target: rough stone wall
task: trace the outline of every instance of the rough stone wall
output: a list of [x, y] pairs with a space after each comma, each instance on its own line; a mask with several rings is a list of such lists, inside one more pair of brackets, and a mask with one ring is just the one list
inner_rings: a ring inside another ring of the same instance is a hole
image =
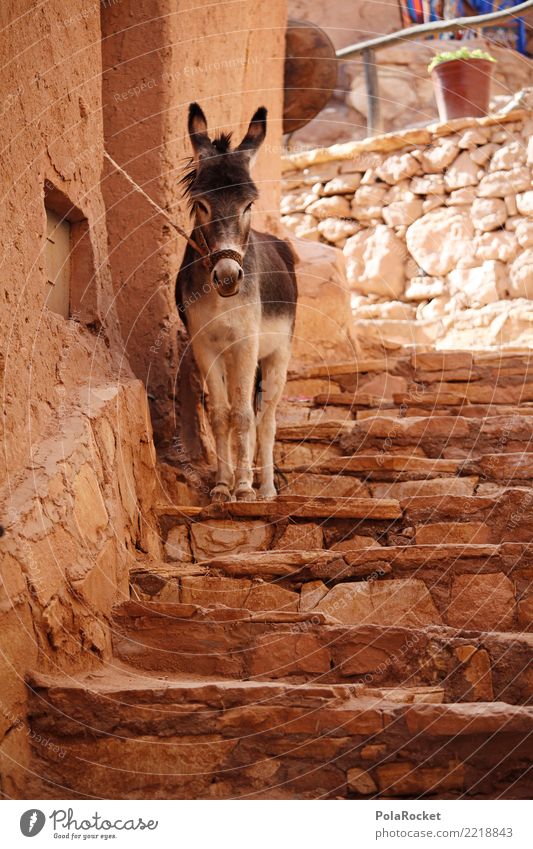
[[[100, 185], [103, 146], [99, 2], [74, 0], [66, 7], [62, 0], [51, 0], [37, 9], [33, 2], [11, 2], [2, 4], [3, 73], [1, 98], [5, 147], [0, 162], [3, 210], [0, 226], [3, 246], [0, 311], [0, 360], [3, 415], [0, 419], [0, 523], [6, 528], [0, 542], [2, 580], [0, 590], [0, 793], [22, 798], [30, 738], [25, 722], [25, 675], [31, 669], [90, 669], [109, 655], [108, 615], [112, 604], [128, 590], [128, 562], [138, 547], [155, 554], [159, 545], [153, 533], [154, 450], [144, 390], [124, 359], [108, 264], [105, 208]], [[74, 216], [72, 243], [72, 312], [69, 321], [44, 307], [47, 289], [45, 261], [46, 223], [45, 202], [59, 213]]]
[[[224, 3], [206, 5], [196, 0], [180, 8], [170, 0], [142, 0], [132, 6], [122, 3], [102, 9], [104, 66], [103, 84], [105, 132], [109, 151], [163, 208], [168, 209], [179, 223], [188, 227], [189, 218], [178, 181], [186, 159], [191, 153], [186, 129], [188, 102], [199, 100], [208, 118], [210, 130], [233, 130], [236, 138], [243, 135], [253, 112], [261, 103], [267, 106], [269, 113], [267, 138], [253, 171], [262, 195], [255, 214], [255, 227], [276, 227], [279, 199], [282, 87], [286, 9], [284, 0]], [[128, 356], [136, 375], [146, 382], [157, 439], [162, 446], [172, 443], [180, 416], [180, 400], [190, 402], [194, 387], [189, 384], [192, 365], [187, 356], [186, 341], [177, 338], [181, 327], [174, 304], [174, 282], [185, 244], [149, 205], [131, 194], [122, 177], [110, 176], [104, 184], [109, 209], [109, 229], [114, 283]], [[178, 374], [181, 357], [186, 356], [186, 367]], [[189, 431], [193, 432], [198, 423], [192, 422]]]
[[343, 249], [357, 318], [402, 320], [418, 318], [422, 323], [418, 338], [402, 340], [430, 344], [449, 332], [453, 324], [473, 310], [478, 312], [477, 324], [491, 325], [493, 334], [475, 340], [475, 326], [468, 344], [531, 343], [531, 301], [533, 297], [533, 268], [532, 113], [521, 109], [503, 118], [467, 119], [290, 156], [284, 160], [284, 195], [282, 199], [282, 221], [297, 237], [323, 241]]
[[[376, 52], [383, 133], [423, 124], [438, 119], [432, 83], [427, 72], [427, 66], [433, 54], [447, 47], [440, 41], [412, 41], [381, 49]], [[291, 136], [291, 146], [295, 149], [302, 147], [310, 148], [367, 137], [367, 103], [362, 60], [358, 58], [339, 63], [337, 88], [325, 109], [312, 122]], [[289, 0], [289, 16], [313, 21], [325, 29], [336, 49], [380, 35], [398, 31], [402, 26], [399, 4], [396, 0], [388, 0], [384, 3], [363, 2], [348, 4], [342, 0], [324, 3], [319, 0]], [[499, 62], [493, 69], [492, 101], [493, 107], [501, 107], [518, 89], [531, 85], [533, 61], [520, 54], [491, 45], [478, 38], [469, 43], [472, 47], [488, 48]], [[529, 45], [533, 48], [533, 30], [529, 29]]]

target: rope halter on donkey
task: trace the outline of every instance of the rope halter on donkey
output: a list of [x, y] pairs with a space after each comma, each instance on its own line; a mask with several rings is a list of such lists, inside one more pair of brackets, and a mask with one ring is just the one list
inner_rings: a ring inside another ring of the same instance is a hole
[[209, 247], [202, 231], [201, 226], [198, 226], [196, 231], [203, 246], [203, 257], [207, 261], [210, 271], [212, 271], [219, 260], [225, 258], [231, 259], [237, 262], [241, 269], [243, 268], [243, 257], [241, 253], [231, 249], [223, 249], [212, 252]]

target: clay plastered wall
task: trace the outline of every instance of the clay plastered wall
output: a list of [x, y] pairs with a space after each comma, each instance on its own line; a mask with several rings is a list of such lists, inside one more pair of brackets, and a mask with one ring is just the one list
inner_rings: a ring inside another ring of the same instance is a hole
[[[109, 612], [114, 601], [128, 590], [128, 565], [136, 547], [158, 551], [150, 523], [154, 454], [144, 389], [122, 357], [119, 328], [112, 305], [113, 293], [107, 261], [107, 236], [100, 180], [102, 165], [101, 63], [99, 4], [76, 0], [68, 4], [55, 0], [39, 5], [14, 0], [3, 4], [2, 135], [5, 145], [0, 156], [2, 269], [0, 284], [0, 359], [3, 416], [0, 420], [0, 522], [6, 529], [0, 541], [0, 790], [3, 796], [24, 797], [25, 765], [32, 740], [25, 726], [25, 674], [30, 670], [89, 669], [109, 655]], [[68, 321], [43, 307], [47, 289], [44, 254], [46, 231], [45, 202], [59, 204], [57, 189], [76, 206], [75, 217], [85, 235], [72, 282], [76, 292], [75, 315]]]
[[[193, 100], [201, 102], [212, 130], [233, 130], [236, 138], [243, 134], [256, 107], [264, 103], [269, 111], [268, 135], [253, 172], [262, 193], [255, 226], [274, 226], [279, 207], [279, 166], [285, 19], [286, 12], [283, 0], [206, 4], [195, 1], [177, 5], [169, 0], [145, 1], [133, 5], [119, 4], [103, 8], [105, 129], [109, 151], [163, 208], [168, 209], [179, 223], [188, 226], [188, 215], [178, 182], [186, 158], [191, 154], [186, 129], [188, 103]], [[184, 248], [183, 242], [149, 206], [130, 194], [122, 178], [111, 175], [105, 182], [106, 197], [114, 215], [109, 216], [111, 260], [124, 340], [135, 373], [147, 383], [155, 430], [161, 443], [172, 441], [177, 422], [174, 404], [177, 368], [185, 343], [176, 343], [181, 326], [174, 303], [174, 282]]]
[[[44, 198], [46, 181], [64, 191], [90, 223], [90, 251], [94, 257], [88, 275], [90, 285], [83, 304], [90, 304], [89, 321], [96, 319], [98, 311], [106, 313], [106, 300], [111, 294], [110, 279], [104, 264], [107, 249], [104, 208], [99, 186], [100, 180], [102, 135], [100, 85], [100, 57], [98, 3], [89, 16], [82, 0], [69, 4], [68, 15], [60, 0], [55, 0], [36, 13], [32, 2], [8, 2], [2, 10], [7, 24], [1, 35], [5, 58], [2, 70], [4, 147], [0, 159], [2, 202], [2, 320], [0, 324], [0, 348], [3, 358], [3, 399], [7, 415], [0, 425], [6, 429], [1, 435], [4, 450], [0, 459], [0, 480], [27, 466], [31, 444], [44, 433], [59, 404], [57, 389], [63, 378], [69, 379], [69, 355], [81, 354], [85, 346], [73, 344], [73, 336], [66, 322], [43, 307], [47, 291], [44, 254], [46, 231]], [[92, 350], [100, 344], [103, 353], [106, 347], [80, 325], [77, 329]], [[110, 320], [109, 331], [115, 330]]]
[[492, 330], [487, 336], [475, 338], [477, 317], [468, 344], [497, 344], [502, 341], [531, 344], [530, 318], [533, 295], [533, 268], [532, 113], [517, 111], [501, 119], [467, 119], [316, 151], [286, 158], [281, 221], [298, 237], [323, 241], [343, 249], [358, 318], [418, 319], [427, 323], [420, 338], [403, 341], [432, 344], [473, 309]]

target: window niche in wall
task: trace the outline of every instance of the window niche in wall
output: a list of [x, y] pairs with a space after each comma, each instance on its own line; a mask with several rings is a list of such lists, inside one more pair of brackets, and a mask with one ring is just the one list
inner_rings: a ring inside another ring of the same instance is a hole
[[65, 318], [70, 318], [70, 264], [71, 242], [71, 226], [69, 222], [53, 211], [46, 208], [46, 223], [47, 227], [45, 251], [45, 264], [47, 291], [45, 298], [45, 307]]
[[95, 266], [88, 221], [81, 210], [76, 207], [64, 193], [47, 180], [45, 184], [44, 199], [46, 218], [46, 240], [44, 249], [46, 288], [43, 306], [66, 319], [73, 319], [89, 325], [97, 320], [97, 303]]

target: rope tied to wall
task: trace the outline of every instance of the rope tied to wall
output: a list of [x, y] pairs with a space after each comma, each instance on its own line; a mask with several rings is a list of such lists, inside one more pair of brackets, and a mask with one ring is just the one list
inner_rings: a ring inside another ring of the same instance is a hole
[[177, 232], [200, 256], [204, 260], [209, 260], [209, 255], [203, 251], [195, 240], [185, 232], [185, 230], [173, 220], [163, 208], [157, 204], [119, 164], [110, 156], [108, 152], [104, 150], [104, 157], [108, 160], [115, 170], [121, 173], [131, 186], [145, 198], [148, 202]]

